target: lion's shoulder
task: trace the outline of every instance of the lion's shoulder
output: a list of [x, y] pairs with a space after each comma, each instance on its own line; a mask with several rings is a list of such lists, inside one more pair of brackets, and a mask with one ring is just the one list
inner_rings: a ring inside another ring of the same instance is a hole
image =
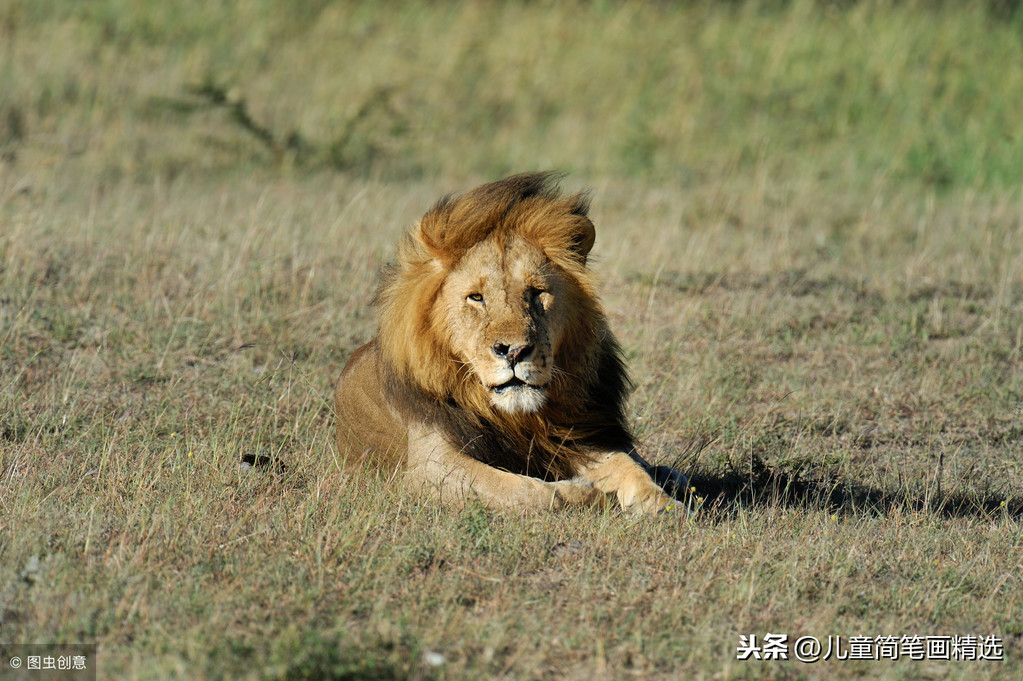
[[334, 409], [338, 419], [337, 442], [339, 451], [350, 456], [361, 457], [371, 450], [378, 461], [389, 463], [392, 468], [400, 465], [404, 457], [406, 446], [406, 427], [400, 414], [396, 412], [393, 402], [385, 391], [381, 390], [382, 367], [378, 340], [374, 339], [356, 350], [347, 363], [336, 385]]

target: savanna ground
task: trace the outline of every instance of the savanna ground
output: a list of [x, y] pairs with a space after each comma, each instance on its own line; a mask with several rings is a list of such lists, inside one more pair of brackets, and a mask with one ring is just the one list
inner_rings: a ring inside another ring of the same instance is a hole
[[[1019, 678], [1023, 671], [1023, 458], [1023, 19], [1010, 3], [474, 3], [188, 2], [7, 0], [0, 16], [0, 642], [98, 642], [100, 679], [601, 678]], [[525, 517], [434, 508], [368, 474], [344, 479], [332, 441], [331, 385], [353, 349], [373, 335], [373, 282], [399, 234], [442, 194], [517, 171], [551, 167], [568, 171], [567, 189], [592, 188], [603, 299], [629, 360], [636, 387], [630, 410], [649, 459], [675, 464], [691, 475], [703, 508], [684, 526], [588, 510]], [[996, 635], [1004, 641], [1004, 661], [736, 661], [740, 634], [802, 636]]]

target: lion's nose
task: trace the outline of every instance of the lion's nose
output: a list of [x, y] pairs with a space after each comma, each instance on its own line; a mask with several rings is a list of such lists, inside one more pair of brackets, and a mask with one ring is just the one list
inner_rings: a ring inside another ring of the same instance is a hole
[[533, 351], [533, 346], [529, 344], [519, 344], [511, 345], [503, 343], [499, 341], [494, 344], [492, 349], [497, 356], [505, 359], [512, 365], [516, 364], [519, 360], [529, 355]]

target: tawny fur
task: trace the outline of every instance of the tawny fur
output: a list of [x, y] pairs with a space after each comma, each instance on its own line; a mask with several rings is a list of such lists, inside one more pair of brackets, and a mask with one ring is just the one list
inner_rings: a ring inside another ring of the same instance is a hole
[[348, 465], [367, 463], [401, 473], [408, 483], [456, 504], [473, 495], [491, 507], [533, 509], [592, 503], [610, 494], [627, 510], [654, 515], [672, 507], [672, 500], [653, 482], [636, 454], [623, 412], [629, 384], [619, 348], [598, 301], [595, 282], [585, 262], [596, 237], [584, 195], [562, 196], [549, 172], [513, 176], [438, 202], [400, 241], [396, 262], [385, 271], [378, 292], [379, 331], [377, 338], [356, 351], [340, 377], [335, 397], [338, 448]]

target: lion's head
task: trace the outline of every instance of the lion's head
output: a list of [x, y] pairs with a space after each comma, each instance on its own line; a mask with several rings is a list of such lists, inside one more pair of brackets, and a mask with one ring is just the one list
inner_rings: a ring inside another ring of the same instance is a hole
[[554, 449], [562, 446], [567, 438], [583, 438], [609, 428], [624, 432], [620, 410], [628, 386], [616, 341], [608, 330], [586, 262], [595, 237], [585, 195], [562, 196], [549, 172], [514, 176], [438, 202], [401, 240], [396, 264], [387, 272], [379, 289], [381, 358], [405, 394], [413, 390], [438, 405], [454, 405], [487, 421], [499, 423], [503, 433], [518, 429], [531, 449], [539, 433]]

